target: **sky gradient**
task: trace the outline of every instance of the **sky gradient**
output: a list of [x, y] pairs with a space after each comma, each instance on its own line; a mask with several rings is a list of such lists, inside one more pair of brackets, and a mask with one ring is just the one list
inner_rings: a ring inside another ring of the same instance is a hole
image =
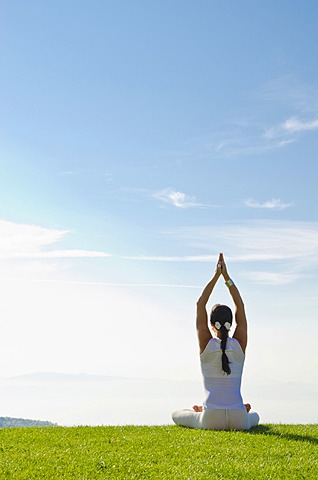
[[[0, 378], [39, 372], [83, 373], [131, 378], [200, 381], [198, 350], [194, 325], [196, 300], [213, 273], [218, 253], [223, 251], [230, 274], [242, 293], [250, 323], [243, 393], [265, 421], [318, 422], [315, 406], [318, 394], [316, 341], [317, 335], [318, 237], [317, 207], [318, 152], [318, 63], [316, 49], [318, 42], [318, 3], [312, 0], [287, 2], [221, 1], [63, 1], [46, 2], [2, 1], [1, 63], [0, 236], [2, 347], [0, 355]], [[220, 280], [210, 303], [231, 302], [226, 287]], [[299, 398], [305, 416], [294, 413], [299, 403], [286, 405], [287, 398]], [[175, 409], [189, 406], [191, 391], [184, 405], [176, 404]]]

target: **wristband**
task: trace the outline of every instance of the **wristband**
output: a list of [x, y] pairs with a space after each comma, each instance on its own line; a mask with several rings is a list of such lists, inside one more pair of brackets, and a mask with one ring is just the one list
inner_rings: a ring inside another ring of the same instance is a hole
[[225, 285], [229, 288], [234, 285], [234, 281], [233, 283], [232, 279], [229, 278], [226, 282], [225, 280]]

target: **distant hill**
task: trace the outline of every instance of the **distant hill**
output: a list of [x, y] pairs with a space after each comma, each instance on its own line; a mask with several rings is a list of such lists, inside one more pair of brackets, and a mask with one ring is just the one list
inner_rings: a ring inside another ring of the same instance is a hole
[[10, 380], [17, 381], [23, 381], [46, 382], [103, 382], [108, 381], [127, 380], [131, 380], [131, 378], [125, 377], [117, 377], [105, 375], [98, 375], [82, 373], [78, 374], [72, 374], [53, 372], [37, 372], [35, 373], [27, 374], [16, 376], [11, 377]]
[[26, 419], [18, 418], [4, 417], [0, 417], [0, 428], [8, 428], [29, 427], [46, 427], [57, 426], [57, 424], [52, 423], [48, 421], [43, 421]]

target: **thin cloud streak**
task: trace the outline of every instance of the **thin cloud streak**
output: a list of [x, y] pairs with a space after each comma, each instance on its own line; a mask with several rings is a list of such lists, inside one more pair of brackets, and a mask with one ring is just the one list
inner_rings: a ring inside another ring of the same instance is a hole
[[70, 176], [74, 175], [74, 172], [70, 170], [69, 171], [65, 171], [59, 172], [59, 175], [62, 176]]
[[250, 123], [245, 125], [238, 125], [233, 129], [233, 124], [225, 125], [222, 131], [216, 131], [188, 141], [190, 150], [192, 150], [191, 155], [204, 159], [208, 158], [223, 159], [230, 159], [239, 156], [263, 155], [265, 153], [285, 148], [290, 144], [295, 142], [295, 138], [291, 138], [286, 133], [282, 136], [272, 135], [267, 135], [271, 129], [265, 127], [264, 122], [260, 123], [255, 122], [255, 124]]
[[235, 256], [236, 254], [245, 256], [247, 251], [249, 255], [280, 256], [285, 257], [318, 254], [318, 222], [311, 222], [257, 220], [239, 223], [225, 224], [218, 226], [197, 226], [194, 228], [185, 227], [165, 232], [169, 236], [181, 237], [193, 246], [199, 248], [205, 248], [212, 245], [223, 244], [224, 249], [230, 247], [229, 251]]
[[283, 203], [280, 199], [272, 198], [272, 199], [265, 202], [261, 203], [253, 199], [248, 199], [244, 201], [245, 205], [252, 208], [266, 209], [270, 209], [283, 210], [290, 207], [294, 205], [293, 203]]
[[249, 278], [254, 283], [262, 284], [279, 285], [286, 285], [294, 282], [302, 277], [302, 275], [284, 273], [280, 273], [267, 271], [254, 271], [244, 275]]
[[27, 252], [3, 254], [0, 253], [0, 258], [5, 259], [47, 259], [70, 258], [94, 258], [99, 257], [103, 258], [112, 256], [111, 254], [104, 252], [99, 251], [79, 250], [73, 249], [75, 250], [53, 250], [44, 252], [30, 253]]
[[[125, 287], [142, 288], [175, 288], [196, 289], [201, 289], [202, 285], [173, 284], [157, 283], [117, 283], [107, 282], [71, 281], [55, 280], [57, 281], [51, 280], [41, 280], [41, 283], [49, 283], [77, 285], [99, 286], [114, 287], [120, 287], [127, 288]], [[37, 282], [37, 280], [33, 280], [33, 283]]]
[[[218, 227], [206, 226], [178, 229], [168, 234], [188, 243], [190, 248], [210, 250], [213, 245], [214, 249], [225, 253], [225, 257], [230, 263], [238, 262], [251, 263], [252, 270], [272, 272], [272, 275], [259, 275], [258, 281], [263, 283], [274, 284], [290, 283], [311, 272], [318, 267], [318, 222], [291, 222], [268, 221], [264, 220], [238, 224], [223, 225]], [[211, 261], [208, 256], [200, 256], [201, 260]], [[192, 257], [193, 262], [197, 257]]]
[[117, 256], [126, 260], [146, 261], [163, 262], [209, 262], [217, 260], [217, 256], [206, 255], [194, 256], [164, 256], [156, 255], [158, 256], [144, 255], [139, 255], [135, 256]]
[[285, 108], [292, 109], [300, 113], [314, 113], [317, 109], [318, 105], [317, 100], [317, 86], [302, 82], [294, 75], [289, 74], [273, 78], [251, 92], [251, 97], [264, 103], [271, 103], [275, 105], [279, 104]]
[[[215, 262], [219, 256], [217, 255], [176, 256], [153, 256], [149, 255], [129, 256], [122, 256], [116, 255], [116, 257], [127, 260], [137, 261], [158, 262], [195, 262], [208, 263]], [[261, 253], [257, 254], [245, 254], [233, 256], [226, 255], [231, 262], [246, 262], [265, 261], [269, 261], [286, 259], [290, 259], [295, 257], [292, 255], [284, 255], [272, 253], [266, 254]]]

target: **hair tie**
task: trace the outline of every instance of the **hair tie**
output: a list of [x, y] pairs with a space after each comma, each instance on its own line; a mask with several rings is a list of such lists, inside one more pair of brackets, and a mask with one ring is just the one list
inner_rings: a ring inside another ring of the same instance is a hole
[[217, 330], [220, 330], [222, 326], [223, 326], [229, 331], [231, 327], [231, 324], [229, 322], [225, 322], [223, 325], [219, 322], [217, 320], [214, 325]]

